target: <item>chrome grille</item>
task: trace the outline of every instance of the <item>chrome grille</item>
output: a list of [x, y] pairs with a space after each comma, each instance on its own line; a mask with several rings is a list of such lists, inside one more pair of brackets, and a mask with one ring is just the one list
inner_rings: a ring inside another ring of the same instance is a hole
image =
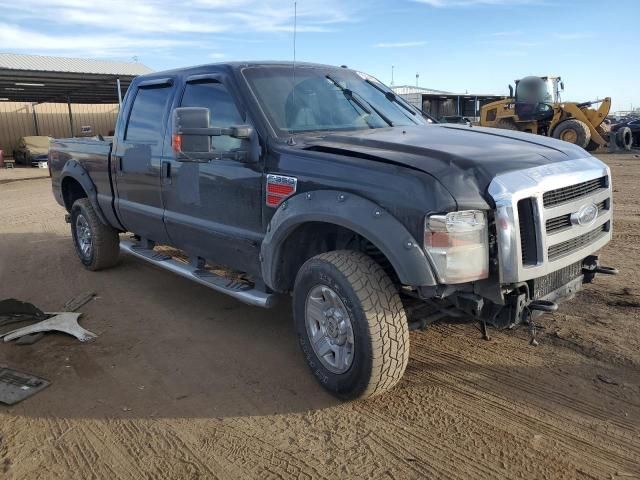
[[[488, 190], [496, 205], [495, 215], [500, 279], [502, 283], [513, 283], [541, 278], [579, 262], [607, 244], [611, 238], [612, 213], [610, 171], [606, 165], [592, 156], [508, 172], [496, 176], [489, 186]], [[582, 216], [585, 208], [593, 204], [599, 208], [595, 219]]]
[[[572, 227], [571, 218], [571, 214], [566, 214], [556, 217], [552, 218], [546, 221], [546, 230], [547, 234], [552, 234]], [[602, 214], [604, 211], [608, 210], [607, 201], [608, 200], [604, 200], [596, 205], [598, 209], [598, 215]]]
[[549, 261], [553, 261], [563, 257], [592, 243], [608, 232], [609, 226], [608, 222], [589, 232], [557, 244], [553, 245], [548, 248], [548, 257]]
[[600, 189], [607, 188], [607, 175], [600, 178], [587, 181], [577, 184], [552, 190], [544, 193], [543, 198], [544, 207], [547, 208], [590, 195]]

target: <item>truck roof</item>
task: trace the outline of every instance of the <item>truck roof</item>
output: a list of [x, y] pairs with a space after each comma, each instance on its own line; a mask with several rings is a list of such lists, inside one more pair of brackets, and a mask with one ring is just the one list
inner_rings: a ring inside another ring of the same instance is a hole
[[[142, 75], [136, 78], [143, 79], [148, 79], [162, 77], [169, 75], [179, 75], [205, 73], [214, 70], [238, 70], [245, 67], [291, 66], [295, 63], [291, 61], [235, 61], [233, 62], [224, 62], [212, 63], [189, 67], [160, 71]], [[295, 62], [296, 67], [319, 67], [337, 69], [346, 67], [308, 62]]]

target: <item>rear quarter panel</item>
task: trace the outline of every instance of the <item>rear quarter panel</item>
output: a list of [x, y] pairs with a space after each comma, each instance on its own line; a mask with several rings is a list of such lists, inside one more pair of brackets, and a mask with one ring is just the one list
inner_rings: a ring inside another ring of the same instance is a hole
[[103, 211], [111, 209], [112, 192], [109, 172], [110, 164], [109, 159], [112, 146], [110, 139], [103, 141], [95, 139], [56, 139], [51, 142], [50, 153], [50, 163], [52, 178], [52, 188], [55, 197], [59, 204], [64, 205], [61, 188], [61, 183], [63, 179], [63, 169], [69, 160], [75, 160], [80, 164], [95, 186], [99, 205]]

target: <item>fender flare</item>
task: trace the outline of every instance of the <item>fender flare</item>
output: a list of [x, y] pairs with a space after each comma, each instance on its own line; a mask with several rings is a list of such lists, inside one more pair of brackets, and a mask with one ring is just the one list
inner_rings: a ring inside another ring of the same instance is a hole
[[365, 238], [378, 248], [389, 260], [400, 280], [405, 285], [416, 286], [437, 285], [436, 277], [426, 256], [420, 245], [402, 223], [388, 212], [365, 198], [349, 193], [331, 190], [317, 191], [302, 193], [288, 199], [280, 205], [268, 226], [266, 235], [262, 243], [260, 256], [263, 279], [268, 286], [274, 287], [283, 243], [296, 228], [307, 222], [321, 222], [338, 225], [349, 229]]
[[71, 159], [66, 162], [62, 170], [60, 177], [60, 185], [61, 191], [64, 180], [69, 177], [77, 181], [81, 186], [85, 192], [93, 208], [101, 222], [106, 225], [110, 225], [103, 213], [97, 201], [97, 190], [89, 175], [82, 165], [76, 160]]

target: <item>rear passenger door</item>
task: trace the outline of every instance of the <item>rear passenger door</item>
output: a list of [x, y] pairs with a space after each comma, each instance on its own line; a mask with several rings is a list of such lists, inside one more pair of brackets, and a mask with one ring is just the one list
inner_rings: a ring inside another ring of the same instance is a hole
[[165, 154], [171, 155], [171, 151], [166, 152], [164, 137], [171, 104], [174, 92], [173, 81], [169, 77], [141, 82], [137, 87], [133, 97], [125, 106], [126, 125], [117, 134], [118, 139], [113, 156], [117, 193], [116, 205], [121, 222], [129, 231], [157, 242], [167, 242], [168, 239], [163, 221], [163, 210], [160, 180], [160, 168]]
[[[172, 244], [194, 255], [202, 257], [215, 263], [250, 273], [257, 273], [259, 246], [262, 236], [262, 164], [239, 159], [234, 153], [239, 150], [248, 150], [248, 141], [225, 136], [212, 137], [213, 150], [210, 158], [199, 161], [176, 161], [174, 156], [162, 172], [167, 172], [169, 178], [163, 178], [163, 196], [165, 208], [165, 223]], [[235, 101], [233, 96], [225, 84], [223, 75], [208, 75], [204, 78], [187, 79], [181, 99], [175, 105], [183, 107], [205, 107], [209, 109], [211, 127], [226, 127], [250, 123]]]

